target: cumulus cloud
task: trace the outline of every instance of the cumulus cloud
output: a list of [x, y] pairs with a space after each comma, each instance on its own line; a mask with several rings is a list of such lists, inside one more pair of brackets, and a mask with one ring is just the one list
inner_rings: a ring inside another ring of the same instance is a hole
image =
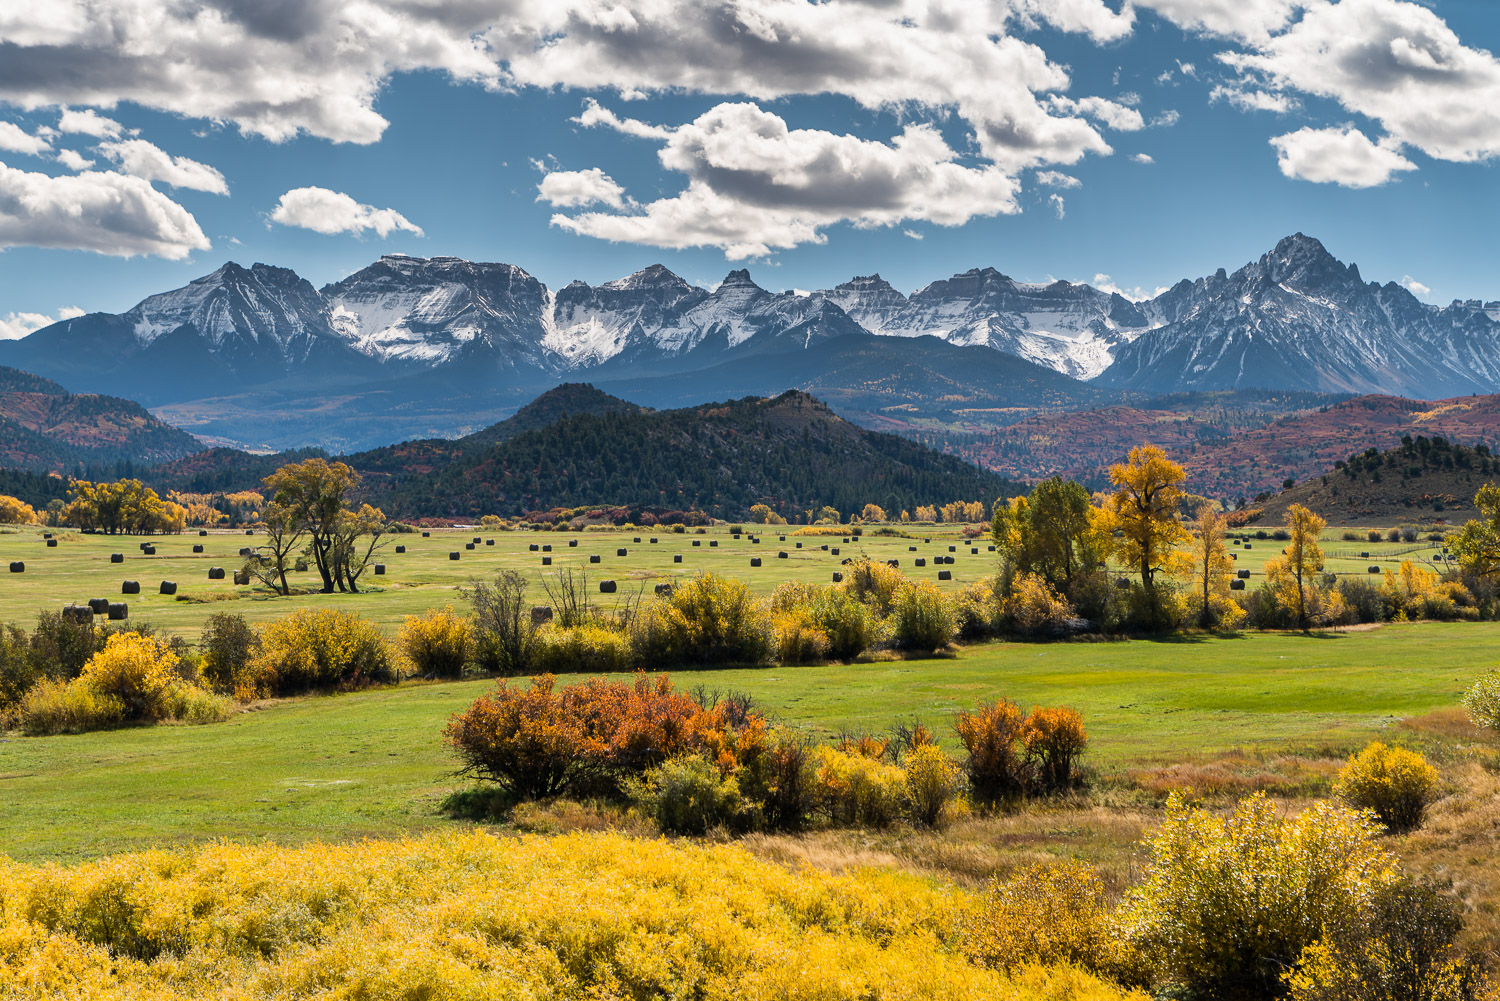
[[538, 186], [537, 201], [545, 201], [556, 207], [571, 208], [595, 204], [603, 204], [618, 209], [625, 207], [624, 189], [600, 168], [592, 168], [581, 171], [554, 171], [547, 174]]
[[602, 126], [624, 134], [639, 138], [665, 139], [670, 137], [672, 130], [666, 127], [650, 124], [639, 120], [621, 117], [612, 110], [601, 106], [594, 98], [587, 98], [584, 111], [570, 120], [585, 127]]
[[150, 181], [160, 181], [175, 187], [228, 195], [228, 188], [224, 176], [217, 169], [185, 157], [173, 157], [146, 140], [132, 139], [123, 141], [101, 143], [97, 148], [103, 155], [116, 163], [123, 172]]
[[1055, 193], [1048, 195], [1048, 200], [1055, 212], [1058, 219], [1061, 220], [1065, 218], [1065, 201], [1062, 195]]
[[1150, 165], [1155, 163], [1154, 158], [1148, 154], [1144, 153], [1138, 153], [1131, 156], [1131, 160], [1136, 163], [1144, 165]]
[[61, 149], [56, 156], [56, 160], [65, 167], [76, 172], [84, 170], [94, 165], [94, 160], [85, 157], [73, 149]]
[[97, 137], [111, 139], [119, 137], [125, 131], [119, 123], [109, 118], [101, 116], [91, 109], [77, 110], [64, 108], [57, 127], [61, 132], [75, 134], [85, 134]]
[[179, 261], [194, 250], [209, 249], [210, 243], [191, 213], [140, 178], [112, 172], [94, 172], [56, 177], [15, 169], [0, 162], [0, 247], [26, 246], [85, 250], [115, 256], [153, 255]]
[[689, 124], [674, 128], [658, 156], [663, 166], [688, 178], [683, 192], [621, 212], [553, 216], [554, 226], [608, 240], [671, 248], [714, 246], [734, 260], [808, 243], [822, 243], [824, 228], [845, 221], [863, 229], [919, 220], [952, 227], [975, 217], [1017, 212], [1017, 181], [994, 164], [966, 166], [932, 126], [910, 125], [887, 144], [819, 130], [790, 129], [782, 118], [749, 102], [719, 104]]
[[382, 239], [398, 229], [422, 236], [423, 230], [392, 209], [379, 209], [360, 203], [347, 194], [316, 186], [291, 189], [282, 195], [269, 217], [276, 223], [308, 229], [324, 234], [350, 233], [358, 235], [373, 229]]
[[1500, 156], [1500, 62], [1489, 52], [1467, 47], [1434, 11], [1407, 0], [1343, 0], [1337, 4], [1308, 0], [1306, 12], [1296, 24], [1248, 52], [1225, 53], [1220, 59], [1274, 91], [1302, 93], [1332, 99], [1349, 111], [1376, 121], [1396, 144], [1414, 147], [1435, 158], [1466, 163]]
[[0, 150], [36, 156], [50, 151], [52, 144], [43, 136], [30, 134], [12, 122], [0, 121]]
[[1225, 85], [1221, 84], [1214, 87], [1210, 92], [1209, 99], [1211, 103], [1222, 100], [1241, 111], [1253, 111], [1260, 110], [1285, 113], [1297, 107], [1295, 99], [1284, 93], [1275, 93], [1253, 88], [1248, 88], [1238, 85]]
[[1056, 171], [1038, 171], [1035, 176], [1036, 182], [1044, 186], [1066, 189], [1081, 187], [1081, 181], [1070, 175]]
[[0, 317], [0, 340], [11, 340], [23, 338], [31, 333], [61, 320], [84, 315], [84, 310], [74, 307], [62, 307], [55, 318], [44, 314], [29, 312], [11, 312]]
[[[1185, 30], [1226, 38], [1251, 42], [1264, 40], [1287, 24], [1296, 9], [1303, 5], [1302, 0], [1135, 0], [1141, 6], [1150, 9]], [[1188, 67], [1183, 70], [1185, 75], [1192, 75]]]
[[1430, 295], [1431, 291], [1430, 287], [1409, 275], [1405, 275], [1399, 283], [1415, 295], [1421, 297], [1425, 297]]
[[1269, 143], [1278, 151], [1279, 168], [1286, 177], [1321, 183], [1334, 183], [1351, 188], [1367, 188], [1386, 184], [1396, 172], [1415, 170], [1416, 166], [1393, 148], [1373, 142], [1353, 125], [1340, 128], [1316, 129], [1305, 127], [1292, 133], [1272, 138]]

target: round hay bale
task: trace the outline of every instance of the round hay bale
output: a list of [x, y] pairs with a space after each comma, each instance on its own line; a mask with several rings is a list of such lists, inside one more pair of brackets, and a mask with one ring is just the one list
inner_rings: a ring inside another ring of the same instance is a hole
[[51, 539], [54, 537], [53, 533], [47, 532], [43, 532], [43, 539]]
[[199, 537], [206, 537], [208, 534], [207, 530], [201, 530], [201, 528], [198, 532]]
[[1369, 559], [1369, 551], [1361, 551], [1359, 555], [1361, 559], [1362, 558]]
[[827, 544], [823, 544], [820, 548], [821, 550], [825, 552], [829, 550], [829, 546]]
[[18, 561], [12, 561], [9, 565], [9, 572], [14, 573], [24, 573], [25, 569], [25, 565], [24, 562]]
[[1243, 546], [1244, 550], [1249, 550], [1253, 548], [1251, 544], [1247, 542]]
[[57, 548], [58, 540], [50, 538], [46, 540], [46, 546], [49, 548]]
[[453, 551], [449, 553], [449, 557], [450, 561], [457, 561], [461, 558], [461, 553], [457, 551]]
[[138, 544], [138, 548], [141, 552], [145, 550], [150, 546], [150, 542], [142, 542]]
[[485, 539], [485, 545], [493, 547], [495, 545], [495, 541], [492, 537], [491, 539]]
[[406, 551], [406, 547], [403, 545], [397, 545], [394, 550], [396, 554], [404, 554]]
[[617, 583], [613, 580], [602, 580], [599, 584], [600, 593], [615, 593], [617, 589]]
[[549, 544], [544, 544], [541, 551], [545, 553], [550, 553], [553, 547]]
[[682, 554], [674, 554], [673, 558], [673, 562], [679, 564], [682, 562]]
[[207, 575], [209, 580], [221, 580], [225, 579], [225, 570], [221, 567], [210, 567]]
[[952, 571], [946, 570], [942, 570], [938, 572], [938, 581], [948, 581], [952, 579]]
[[473, 537], [472, 540], [473, 544], [477, 545], [482, 542], [482, 537]]
[[175, 595], [177, 592], [177, 582], [162, 580], [159, 586], [159, 593], [165, 595]]
[[97, 598], [91, 599], [87, 602], [88, 607], [93, 611], [95, 615], [107, 615], [108, 607], [110, 603], [107, 598]]
[[778, 536], [779, 541], [786, 541], [787, 536], [783, 535], [779, 535], [781, 536]]
[[122, 581], [122, 586], [121, 593], [126, 594], [140, 594], [140, 585], [138, 581], [130, 580]]
[[200, 544], [194, 544], [192, 547], [192, 552], [195, 554], [200, 554], [204, 552], [204, 546]]
[[244, 533], [247, 536], [252, 536], [255, 534], [253, 529], [246, 529]]
[[803, 547], [803, 543], [799, 542], [798, 541], [795, 545], [797, 549], [802, 549]]
[[541, 566], [548, 566], [552, 565], [552, 556], [542, 556], [541, 559]]
[[373, 566], [373, 571], [376, 576], [383, 576], [386, 572], [386, 564], [378, 563]]
[[539, 551], [540, 548], [538, 544], [534, 543], [529, 544], [528, 551], [535, 552]]
[[633, 543], [638, 544], [641, 542], [641, 537], [637, 536], [633, 536]]
[[908, 549], [909, 552], [915, 552], [917, 551], [917, 547], [915, 546], [909, 546]]
[[887, 561], [890, 566], [898, 568], [899, 566], [899, 560], [896, 559], [892, 559]]
[[241, 547], [238, 554], [242, 557], [247, 557], [252, 554], [252, 550], [247, 547]]
[[690, 541], [693, 547], [701, 547], [701, 540], [695, 539]]
[[570, 539], [568, 543], [570, 548], [576, 548], [578, 545], [578, 539]]
[[533, 625], [539, 625], [553, 621], [553, 609], [549, 606], [533, 606], [530, 611], [531, 621]]
[[997, 548], [993, 545], [989, 545], [987, 548], [987, 552], [995, 552]]
[[465, 544], [465, 550], [471, 551], [475, 549], [475, 544], [471, 542]]
[[597, 564], [601, 562], [601, 558], [598, 554], [594, 554], [589, 556], [589, 562], [592, 564]]
[[655, 537], [651, 537], [649, 540], [649, 544], [657, 544], [659, 540]]
[[1235, 579], [1230, 582], [1230, 589], [1236, 591], [1242, 591], [1246, 589], [1246, 581], [1239, 579]]
[[952, 545], [948, 545], [948, 549], [949, 553], [956, 552], [956, 546]]
[[787, 559], [788, 555], [786, 551], [778, 551], [777, 558], [782, 559]]
[[841, 583], [843, 580], [843, 573], [837, 571], [832, 573], [832, 583]]
[[124, 554], [120, 553], [113, 553], [110, 557], [110, 562], [114, 564], [124, 563]]
[[761, 558], [757, 557], [752, 557], [750, 560], [750, 566], [753, 568], [760, 567], [762, 566], [762, 562]]
[[117, 603], [109, 603], [107, 606], [107, 618], [110, 620], [125, 620], [128, 616], [128, 604], [123, 602]]
[[1369, 565], [1366, 571], [1370, 574], [1377, 574], [1381, 573], [1381, 568], [1376, 565]]
[[976, 547], [971, 547], [971, 555], [975, 555], [979, 554], [979, 549]]
[[617, 557], [623, 557], [627, 556], [627, 549], [623, 548], [619, 548], [617, 551]]
[[759, 544], [762, 540], [758, 537], [751, 537], [750, 541], [753, 544]]
[[672, 583], [659, 583], [654, 586], [654, 593], [658, 596], [671, 596], [674, 589]]
[[143, 554], [148, 556], [152, 556], [156, 555], [156, 549], [154, 545], [152, 546], [148, 546], [143, 549]]
[[718, 548], [718, 540], [710, 540], [709, 544], [710, 548]]
[[914, 562], [916, 567], [926, 567], [926, 560], [923, 558], [916, 558]]
[[430, 537], [430, 531], [422, 531], [421, 535], [424, 539]]
[[836, 556], [840, 555], [840, 549], [837, 547], [831, 549], [831, 554]]
[[1249, 579], [1252, 573], [1246, 569], [1238, 570], [1236, 574], [1238, 579]]

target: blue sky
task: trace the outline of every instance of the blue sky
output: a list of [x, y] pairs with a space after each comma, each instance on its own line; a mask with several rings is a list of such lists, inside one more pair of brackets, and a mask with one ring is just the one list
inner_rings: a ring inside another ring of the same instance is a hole
[[682, 0], [475, 0], [427, 6], [391, 0], [209, 0], [196, 4], [59, 1], [0, 18], [0, 332], [12, 337], [74, 310], [118, 310], [233, 261], [286, 265], [320, 286], [391, 252], [510, 261], [556, 288], [577, 277], [596, 284], [658, 261], [705, 286], [744, 266], [766, 288], [818, 288], [877, 271], [903, 291], [972, 267], [993, 266], [1019, 279], [1083, 279], [1137, 293], [1249, 261], [1295, 230], [1316, 236], [1371, 280], [1404, 280], [1427, 301], [1500, 297], [1492, 240], [1500, 219], [1494, 159], [1500, 146], [1500, 5], [1480, 0], [994, 0], [744, 0], [728, 5]]

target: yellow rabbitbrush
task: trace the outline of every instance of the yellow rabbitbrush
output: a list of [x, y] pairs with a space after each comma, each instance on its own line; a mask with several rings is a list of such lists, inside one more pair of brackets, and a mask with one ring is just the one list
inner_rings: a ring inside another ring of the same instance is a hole
[[298, 848], [220, 844], [191, 850], [128, 855], [71, 868], [0, 865], [0, 997], [169, 1000], [198, 998], [443, 999], [602, 999], [687, 996], [709, 999], [941, 999], [1114, 1001], [1136, 998], [1071, 967], [1025, 967], [1006, 975], [973, 966], [957, 951], [967, 895], [907, 876], [874, 872], [845, 877], [785, 870], [733, 847], [690, 847], [604, 834], [499, 839], [476, 831], [401, 841]]

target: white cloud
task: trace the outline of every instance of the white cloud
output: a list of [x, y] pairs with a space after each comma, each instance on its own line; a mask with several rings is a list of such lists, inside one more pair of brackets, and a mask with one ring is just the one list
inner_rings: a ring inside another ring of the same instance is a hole
[[593, 204], [602, 204], [618, 209], [623, 208], [625, 204], [623, 188], [599, 168], [591, 168], [583, 171], [555, 171], [548, 173], [538, 185], [537, 201], [545, 201], [557, 207], [572, 208]]
[[1430, 287], [1409, 275], [1404, 275], [1400, 282], [1401, 285], [1418, 297], [1426, 297], [1430, 295], [1431, 291]]
[[210, 243], [191, 214], [142, 179], [112, 172], [94, 172], [56, 177], [14, 169], [0, 162], [0, 247], [25, 246], [86, 250], [114, 256], [154, 255], [174, 260], [185, 258], [191, 251], [209, 249]]
[[918, 231], [909, 228], [902, 231], [904, 235], [913, 240], [920, 241], [924, 239], [924, 234]]
[[859, 227], [893, 226], [905, 221], [926, 221], [948, 226], [961, 224], [975, 217], [1017, 212], [1017, 181], [995, 165], [964, 166], [934, 127], [912, 124], [887, 144], [819, 130], [791, 130], [783, 119], [748, 102], [719, 104], [692, 122], [674, 129], [658, 157], [665, 168], [686, 175], [687, 187], [681, 193], [621, 212], [553, 216], [555, 226], [611, 241], [675, 248], [713, 245], [733, 259], [769, 254], [772, 250], [825, 241], [822, 229], [844, 221]]
[[[1243, 41], [1259, 41], [1285, 26], [1297, 8], [1303, 5], [1301, 0], [1135, 0], [1140, 6], [1152, 9], [1178, 26], [1190, 31]], [[1190, 66], [1183, 69], [1184, 75], [1191, 75]]]
[[634, 119], [620, 117], [613, 111], [600, 105], [594, 98], [587, 98], [583, 113], [569, 120], [585, 127], [603, 126], [624, 134], [640, 138], [666, 139], [670, 137], [672, 130], [666, 127], [650, 124]]
[[81, 171], [93, 166], [95, 161], [87, 158], [72, 149], [61, 149], [56, 156], [57, 161], [70, 170]]
[[1352, 188], [1367, 188], [1381, 185], [1389, 181], [1396, 172], [1415, 170], [1417, 166], [1388, 145], [1375, 143], [1352, 125], [1341, 128], [1316, 129], [1305, 127], [1292, 133], [1272, 138], [1269, 143], [1278, 151], [1278, 164], [1284, 176], [1320, 183], [1333, 183]]
[[1298, 102], [1289, 95], [1235, 85], [1216, 85], [1210, 92], [1209, 99], [1211, 103], [1223, 100], [1239, 110], [1244, 111], [1264, 110], [1279, 113], [1285, 113], [1298, 107]]
[[1437, 159], [1464, 162], [1500, 157], [1500, 61], [1487, 51], [1466, 47], [1434, 10], [1405, 0], [1343, 0], [1335, 5], [1322, 0], [1309, 0], [1303, 17], [1283, 33], [1257, 46], [1253, 52], [1223, 54], [1220, 59], [1274, 91], [1303, 93], [1332, 99], [1353, 113], [1373, 119], [1397, 144], [1414, 147]]
[[1048, 196], [1048, 201], [1053, 207], [1057, 217], [1060, 221], [1065, 218], [1065, 202], [1063, 196], [1057, 193], [1053, 193]]
[[116, 121], [99, 115], [91, 109], [78, 110], [64, 109], [61, 114], [58, 126], [60, 132], [91, 135], [96, 137], [113, 139], [119, 137], [123, 131], [122, 126]]
[[1130, 34], [1134, 21], [1134, 11], [1128, 2], [1117, 13], [1097, 0], [1010, 0], [1023, 25], [1029, 27], [1039, 22], [1044, 22], [1059, 30], [1088, 34], [1096, 43], [1115, 41]]
[[1045, 186], [1066, 189], [1081, 188], [1081, 181], [1070, 175], [1056, 171], [1038, 171], [1035, 176], [1037, 183]]
[[174, 187], [227, 195], [228, 189], [224, 176], [215, 168], [184, 157], [173, 157], [146, 140], [131, 139], [125, 141], [101, 143], [97, 148], [102, 154], [116, 163], [123, 172], [150, 181], [162, 181]]
[[1131, 301], [1136, 302], [1148, 300], [1159, 296], [1168, 290], [1169, 286], [1159, 286], [1152, 291], [1138, 286], [1128, 289], [1122, 288], [1115, 283], [1109, 274], [1101, 273], [1096, 273], [1091, 281], [1087, 283], [1099, 290], [1107, 293], [1118, 294]]
[[283, 195], [269, 217], [275, 222], [307, 229], [324, 234], [350, 233], [361, 234], [367, 230], [373, 230], [382, 238], [399, 229], [422, 237], [423, 231], [393, 209], [379, 209], [358, 202], [349, 195], [320, 187], [310, 186], [290, 190]]
[[38, 156], [50, 150], [51, 146], [47, 139], [39, 135], [32, 135], [13, 123], [0, 120], [0, 150], [4, 150], [29, 155]]
[[1155, 163], [1154, 158], [1148, 154], [1144, 153], [1138, 153], [1129, 157], [1133, 162], [1144, 165], [1150, 165]]
[[0, 340], [12, 340], [24, 337], [35, 331], [59, 321], [84, 315], [85, 311], [76, 307], [62, 307], [55, 318], [43, 314], [31, 312], [11, 312], [0, 317]]
[[1140, 112], [1124, 104], [1099, 97], [1087, 97], [1075, 100], [1059, 95], [1049, 99], [1048, 105], [1055, 110], [1071, 114], [1079, 114], [1097, 120], [1107, 127], [1119, 131], [1139, 131], [1145, 124]]
[[1171, 127], [1176, 125], [1180, 120], [1180, 113], [1174, 109], [1168, 109], [1155, 116], [1149, 123], [1151, 127]]

